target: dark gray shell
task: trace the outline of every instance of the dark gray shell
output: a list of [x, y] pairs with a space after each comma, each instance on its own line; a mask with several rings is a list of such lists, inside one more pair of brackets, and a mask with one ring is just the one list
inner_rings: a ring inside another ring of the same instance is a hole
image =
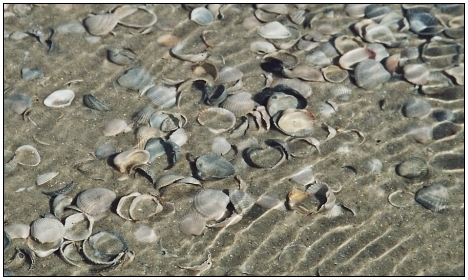
[[124, 73], [124, 74], [117, 79], [118, 84], [123, 87], [133, 90], [139, 90], [151, 84], [152, 80], [152, 78], [150, 74], [145, 69], [141, 68], [133, 68]]
[[411, 9], [407, 11], [406, 19], [407, 18], [410, 25], [410, 29], [415, 32], [422, 35], [429, 35], [437, 33], [437, 28], [438, 22], [434, 15], [430, 13], [423, 11], [419, 9]]
[[196, 162], [197, 174], [200, 179], [205, 180], [217, 180], [225, 178], [234, 175], [235, 171], [234, 166], [227, 160], [221, 156], [212, 153], [208, 153], [197, 158]]
[[441, 184], [432, 184], [434, 185], [427, 186], [419, 190], [415, 195], [415, 200], [422, 205], [427, 208], [434, 212], [439, 212], [448, 207], [449, 196], [447, 188]]
[[102, 111], [110, 111], [110, 108], [106, 105], [100, 101], [94, 96], [91, 94], [87, 94], [83, 96], [83, 103], [88, 107], [95, 110]]
[[414, 157], [404, 161], [398, 165], [396, 167], [396, 173], [401, 176], [410, 179], [422, 179], [428, 176], [429, 172], [426, 162], [422, 159], [420, 158]]
[[123, 48], [121, 49], [111, 49], [107, 50], [108, 56], [109, 61], [119, 65], [126, 65], [134, 63], [138, 61], [138, 60], [135, 53], [129, 49], [127, 48]]

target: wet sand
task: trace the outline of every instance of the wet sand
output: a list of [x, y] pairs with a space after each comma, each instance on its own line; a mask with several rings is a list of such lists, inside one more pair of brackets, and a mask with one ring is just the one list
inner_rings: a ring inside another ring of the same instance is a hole
[[[274, 170], [254, 168], [244, 163], [240, 156], [235, 160], [236, 173], [249, 185], [247, 191], [257, 198], [266, 193], [284, 201], [290, 189], [306, 189], [289, 178], [292, 174], [308, 166], [312, 167], [316, 180], [325, 182], [335, 189], [343, 187], [336, 195], [337, 203], [353, 209], [331, 219], [322, 214], [304, 215], [293, 211], [283, 212], [255, 206], [239, 223], [223, 229], [206, 228], [201, 236], [186, 236], [179, 231], [178, 221], [188, 211], [198, 187], [175, 188], [164, 200], [174, 204], [175, 213], [166, 210], [148, 220], [139, 222], [126, 221], [113, 212], [106, 218], [95, 223], [93, 233], [103, 230], [120, 233], [135, 253], [135, 260], [124, 268], [102, 273], [106, 275], [194, 275], [198, 273], [178, 267], [200, 265], [211, 253], [213, 266], [200, 274], [206, 276], [235, 275], [367, 275], [464, 275], [464, 96], [446, 100], [421, 94], [400, 76], [395, 76], [375, 90], [360, 89], [350, 77], [342, 83], [352, 89], [351, 99], [344, 101], [336, 100], [327, 92], [334, 84], [327, 82], [306, 82], [313, 88], [307, 107], [317, 118], [317, 127], [312, 135], [321, 142], [320, 152], [312, 150], [306, 157], [287, 160]], [[244, 90], [256, 95], [265, 85], [264, 73], [260, 66], [262, 56], [249, 50], [250, 42], [263, 39], [253, 30], [248, 32], [241, 27], [243, 19], [253, 15], [254, 9], [251, 5], [234, 5], [225, 10], [225, 17], [207, 26], [200, 26], [190, 20], [188, 11], [177, 5], [153, 6], [159, 22], [146, 34], [137, 34], [138, 30], [117, 25], [113, 35], [105, 35], [93, 44], [89, 33], [56, 34], [52, 38], [58, 48], [49, 54], [46, 47], [32, 36], [16, 41], [4, 39], [4, 89], [9, 89], [3, 97], [25, 92], [32, 97], [33, 103], [29, 121], [24, 121], [20, 115], [4, 110], [4, 163], [10, 160], [18, 146], [29, 144], [37, 148], [43, 160], [35, 167], [21, 166], [4, 176], [4, 224], [30, 223], [50, 211], [50, 199], [40, 192], [60, 189], [73, 180], [77, 185], [69, 195], [74, 196], [91, 187], [104, 187], [115, 191], [118, 198], [132, 192], [149, 193], [156, 191], [146, 177], [138, 175], [125, 181], [119, 181], [120, 174], [105, 160], [94, 160], [81, 166], [80, 171], [72, 166], [75, 161], [86, 157], [102, 144], [112, 143], [120, 153], [135, 145], [135, 131], [113, 137], [103, 136], [102, 129], [109, 120], [119, 117], [130, 123], [136, 111], [151, 104], [147, 97], [118, 86], [116, 80], [125, 71], [136, 66], [144, 67], [152, 76], [156, 85], [163, 85], [163, 79], [185, 79], [193, 76], [193, 63], [177, 59], [169, 54], [169, 48], [156, 42], [164, 35], [171, 34], [190, 43], [194, 53], [205, 50], [200, 34], [205, 30], [216, 30], [213, 40], [225, 42], [209, 49], [212, 60], [219, 62], [223, 58], [226, 66], [235, 67], [243, 72]], [[174, 107], [163, 110], [185, 114], [189, 122], [184, 128], [190, 138], [182, 147], [182, 158], [172, 169], [165, 171], [166, 162], [162, 159], [151, 165], [159, 176], [166, 174], [193, 175], [186, 153], [197, 157], [210, 151], [214, 134], [196, 122], [197, 113], [209, 106], [199, 103], [201, 91], [193, 89], [182, 97], [180, 108]], [[99, 13], [108, 10], [111, 5], [75, 5], [68, 7], [35, 7], [24, 17], [10, 16], [4, 19], [4, 30], [9, 32], [53, 28], [69, 23], [80, 23], [90, 12]], [[37, 259], [35, 269], [29, 271], [27, 264], [10, 268], [15, 276], [90, 275], [93, 265], [82, 261], [79, 268], [67, 264], [56, 254]], [[440, 213], [434, 213], [414, 201], [413, 194], [403, 194], [394, 198], [407, 207], [394, 207], [388, 201], [388, 196], [398, 190], [413, 192], [436, 182], [446, 186], [450, 196], [449, 207]], [[429, 166], [429, 176], [420, 180], [409, 180], [397, 175], [394, 167], [410, 157], [421, 157]], [[237, 138], [229, 138], [229, 131], [220, 135], [237, 145], [266, 147], [264, 140], [291, 138], [275, 129], [263, 134], [249, 128], [247, 135]], [[44, 106], [43, 101], [52, 91], [69, 88], [77, 94], [71, 106], [55, 109]], [[139, 63], [127, 66], [116, 65], [107, 60], [107, 48], [131, 48], [138, 55]], [[403, 104], [415, 98], [426, 100], [431, 106], [431, 113], [422, 119], [406, 118], [401, 111]], [[417, 143], [407, 132], [410, 127], [428, 125], [434, 128], [434, 139], [424, 144]], [[137, 241], [133, 233], [141, 225], [147, 225], [156, 232], [160, 240], [149, 244]], [[37, 175], [52, 171], [61, 172], [52, 181], [31, 191], [15, 192], [18, 188], [33, 185]], [[432, 115], [441, 108], [455, 113], [452, 132], [447, 132]], [[109, 112], [94, 111], [83, 105], [83, 95], [91, 93], [111, 108]], [[237, 181], [232, 177], [217, 181], [203, 181], [203, 188], [226, 189], [238, 187]], [[356, 129], [366, 137], [364, 143], [355, 132], [341, 133], [325, 142], [329, 131], [321, 127], [322, 122], [345, 131]], [[28, 81], [21, 79], [21, 68], [41, 68], [45, 78]], [[341, 4], [331, 6], [344, 27], [361, 20], [347, 16]], [[366, 169], [365, 162], [373, 157], [384, 163], [380, 174], [372, 174]], [[320, 114], [320, 106], [329, 99], [337, 103], [337, 111], [328, 116]], [[5, 260], [13, 257], [15, 246], [26, 247], [25, 240], [15, 239], [4, 255]], [[408, 30], [410, 46], [420, 46], [425, 42]], [[293, 51], [304, 64], [307, 51]], [[402, 48], [386, 48], [390, 55], [401, 52]], [[68, 86], [65, 82], [78, 79], [84, 81]], [[353, 35], [349, 28], [342, 27], [343, 34]], [[390, 5], [398, 13], [403, 13], [399, 5]], [[310, 5], [314, 9], [324, 9], [325, 5]], [[285, 14], [279, 21], [290, 23]], [[303, 34], [311, 29], [298, 27]], [[463, 45], [464, 39], [453, 40]], [[464, 86], [453, 85], [458, 89], [464, 90]]]

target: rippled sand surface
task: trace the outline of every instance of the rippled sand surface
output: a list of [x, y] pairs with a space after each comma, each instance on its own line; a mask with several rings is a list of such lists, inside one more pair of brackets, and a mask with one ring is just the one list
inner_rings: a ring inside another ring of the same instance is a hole
[[[320, 153], [314, 151], [306, 157], [287, 160], [274, 170], [254, 168], [244, 163], [240, 156], [235, 160], [236, 173], [249, 185], [247, 191], [257, 198], [265, 193], [284, 201], [292, 189], [306, 189], [289, 178], [300, 169], [312, 167], [316, 180], [328, 183], [333, 189], [343, 188], [336, 195], [337, 203], [353, 209], [331, 219], [324, 214], [304, 215], [293, 211], [281, 212], [256, 206], [237, 224], [221, 229], [206, 228], [201, 236], [186, 236], [179, 231], [178, 221], [189, 209], [197, 187], [172, 189], [165, 200], [174, 204], [175, 212], [165, 211], [146, 221], [138, 222], [126, 221], [113, 212], [94, 226], [93, 233], [103, 230], [120, 233], [135, 253], [135, 260], [126, 267], [101, 273], [105, 275], [196, 275], [197, 272], [179, 268], [202, 264], [211, 253], [213, 265], [200, 274], [205, 276], [238, 275], [464, 275], [464, 86], [455, 84], [449, 88], [453, 94], [424, 95], [412, 84], [406, 81], [398, 70], [396, 75], [376, 89], [366, 90], [357, 87], [352, 76], [342, 82], [353, 90], [348, 101], [335, 100], [328, 91], [334, 84], [327, 82], [306, 82], [312, 89], [307, 108], [318, 118], [313, 136], [321, 142]], [[29, 224], [51, 210], [49, 198], [40, 192], [62, 188], [72, 180], [77, 184], [71, 196], [93, 187], [104, 187], [115, 191], [118, 197], [137, 191], [143, 193], [155, 192], [147, 177], [137, 175], [125, 181], [119, 181], [120, 174], [104, 160], [95, 160], [82, 165], [79, 170], [71, 165], [105, 143], [111, 143], [120, 151], [129, 150], [135, 143], [135, 131], [113, 137], [102, 136], [102, 128], [114, 117], [130, 122], [137, 111], [151, 104], [147, 97], [118, 86], [115, 80], [126, 70], [135, 66], [119, 66], [108, 61], [106, 51], [111, 48], [129, 48], [137, 54], [140, 66], [150, 72], [156, 85], [163, 85], [163, 78], [184, 79], [194, 76], [194, 63], [183, 61], [170, 55], [169, 48], [158, 43], [158, 38], [170, 34], [187, 43], [186, 51], [202, 52], [206, 47], [200, 37], [204, 30], [213, 30], [211, 39], [220, 44], [209, 48], [210, 58], [243, 71], [244, 90], [256, 95], [265, 85], [265, 71], [260, 68], [262, 56], [249, 50], [250, 42], [263, 39], [253, 30], [243, 29], [242, 21], [254, 15], [255, 7], [250, 5], [231, 5], [224, 10], [224, 18], [202, 27], [190, 20], [189, 11], [178, 5], [150, 6], [158, 18], [157, 24], [145, 34], [138, 34], [139, 30], [118, 25], [111, 35], [102, 36], [96, 43], [89, 33], [54, 34], [51, 40], [57, 45], [52, 53], [33, 36], [18, 40], [4, 40], [4, 97], [24, 92], [32, 97], [33, 105], [27, 121], [17, 114], [4, 111], [4, 163], [10, 160], [18, 146], [29, 144], [38, 148], [42, 161], [37, 167], [20, 166], [4, 176], [4, 222]], [[101, 13], [113, 7], [109, 5], [81, 5], [61, 6], [50, 5], [42, 7], [35, 6], [24, 16], [5, 14], [3, 32], [41, 30], [48, 35], [50, 29], [69, 23], [79, 23], [91, 13]], [[165, 162], [151, 164], [158, 176], [165, 174], [193, 175], [190, 164], [185, 156], [188, 152], [197, 157], [210, 151], [214, 134], [196, 122], [197, 113], [208, 106], [199, 102], [201, 90], [193, 89], [183, 95], [180, 108], [174, 107], [164, 110], [186, 114], [189, 123], [184, 127], [190, 139], [182, 147], [182, 157], [172, 169], [164, 171]], [[26, 264], [8, 268], [16, 275], [91, 275], [95, 266], [82, 261], [80, 268], [68, 265], [57, 254], [37, 259], [33, 270]], [[415, 202], [412, 193], [435, 182], [446, 186], [450, 196], [448, 208], [437, 214]], [[363, 19], [348, 16], [341, 5], [309, 5], [306, 9], [319, 12], [335, 11], [329, 21], [344, 34], [355, 36], [349, 26]], [[395, 174], [396, 165], [412, 157], [423, 158], [429, 169], [429, 177], [411, 181]], [[291, 138], [275, 129], [263, 134], [251, 129], [242, 138], [229, 138], [229, 132], [220, 134], [236, 145], [266, 147], [264, 140]], [[45, 107], [43, 101], [52, 91], [69, 88], [77, 94], [71, 106], [57, 109]], [[402, 105], [415, 98], [427, 100], [432, 111], [422, 119], [404, 117]], [[60, 174], [50, 182], [31, 191], [15, 192], [19, 188], [33, 185], [37, 175], [57, 170]], [[160, 239], [154, 243], [138, 242], [133, 233], [142, 224], [154, 230]], [[431, 37], [417, 36], [413, 31], [405, 31], [408, 35], [408, 47], [386, 49], [390, 55], [400, 53], [404, 48], [424, 45]], [[91, 110], [83, 105], [83, 95], [91, 93], [113, 110], [107, 112]], [[424, 126], [433, 128], [433, 139], [423, 144], [416, 142], [407, 131]], [[232, 177], [223, 180], [203, 182], [203, 188], [226, 189], [238, 187], [237, 181]], [[41, 68], [46, 77], [30, 81], [21, 80], [21, 68]], [[364, 164], [371, 158], [378, 158], [384, 164], [380, 174], [370, 173]], [[337, 110], [327, 117], [319, 109], [328, 100], [335, 102]], [[26, 247], [24, 239], [14, 239], [3, 260], [11, 259], [15, 246]], [[440, 110], [449, 110], [455, 117], [443, 123], [435, 117]], [[389, 204], [388, 195], [399, 190], [408, 191], [394, 196], [395, 204], [407, 206], [399, 208]], [[292, 50], [302, 64], [311, 51]], [[327, 140], [328, 131], [323, 123], [339, 129], [335, 137]], [[287, 14], [276, 19], [285, 24], [292, 24]], [[389, 5], [398, 14], [403, 14], [401, 5]], [[312, 29], [296, 25], [303, 35]], [[464, 47], [464, 38], [451, 40]], [[131, 17], [127, 20], [145, 20], [144, 16]], [[83, 80], [69, 86], [64, 84], [72, 80]], [[441, 13], [444, 21], [454, 16]], [[463, 47], [458, 61], [464, 63]], [[356, 130], [366, 137], [363, 143], [358, 133], [350, 130]], [[288, 6], [290, 12], [296, 11], [298, 7]], [[428, 7], [435, 13], [441, 9]], [[4, 13], [13, 11], [11, 5]]]

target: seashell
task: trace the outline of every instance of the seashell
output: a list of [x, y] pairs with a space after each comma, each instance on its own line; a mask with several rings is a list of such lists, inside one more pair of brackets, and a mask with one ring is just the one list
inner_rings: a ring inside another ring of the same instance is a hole
[[262, 194], [257, 200], [255, 204], [267, 209], [275, 209], [284, 212], [288, 211], [287, 210], [284, 201], [282, 201], [268, 194]]
[[379, 24], [371, 23], [373, 24], [366, 25], [364, 28], [364, 37], [363, 37], [367, 42], [372, 43], [380, 43], [386, 46], [390, 47], [395, 45], [397, 40], [396, 39], [393, 33], [387, 26]]
[[451, 41], [437, 40], [431, 40], [431, 42], [424, 44], [422, 49], [421, 56], [422, 59], [430, 70], [442, 70], [450, 68], [459, 63], [461, 58], [460, 54], [464, 53], [463, 47]]
[[206, 223], [205, 218], [201, 214], [194, 210], [191, 210], [191, 211], [184, 215], [179, 222], [179, 228], [181, 232], [187, 235], [197, 235], [195, 236], [201, 235], [205, 227]]
[[325, 79], [326, 80], [330, 82], [336, 83], [340, 83], [347, 79], [348, 77], [348, 71], [344, 70], [339, 67], [335, 65], [330, 65], [322, 69], [322, 72]]
[[213, 15], [207, 8], [203, 7], [197, 7], [191, 11], [190, 18], [193, 21], [200, 25], [208, 25], [212, 23], [214, 19], [214, 17]]
[[270, 40], [276, 48], [280, 49], [281, 50], [286, 50], [292, 47], [300, 40], [302, 35], [300, 31], [293, 26], [288, 26], [286, 27], [292, 35], [287, 38], [283, 39], [280, 39]]
[[285, 5], [287, 4], [256, 4], [256, 8], [259, 9], [260, 9], [266, 12], [280, 14], [288, 14], [289, 11], [287, 6]]
[[50, 94], [44, 101], [44, 105], [48, 107], [56, 108], [60, 108], [68, 106], [70, 106], [75, 96], [74, 92], [70, 90], [57, 90]]
[[32, 266], [35, 262], [35, 258], [37, 257], [42, 258], [49, 256], [59, 249], [62, 242], [63, 242], [63, 238], [60, 238], [53, 242], [47, 243], [41, 243], [36, 241], [32, 238], [28, 238], [26, 241], [29, 249], [27, 254], [30, 256], [31, 264]]
[[96, 188], [92, 188], [84, 191], [80, 193], [77, 197], [76, 202], [76, 206], [85, 213], [95, 218], [100, 216], [109, 210], [110, 207], [116, 197], [116, 193], [114, 191], [101, 187]]
[[174, 106], [176, 102], [177, 92], [175, 87], [155, 86], [149, 89], [146, 94], [151, 101], [156, 105], [161, 108], [168, 108]]
[[339, 58], [339, 66], [343, 68], [348, 70], [352, 70], [358, 63], [368, 59], [374, 59], [375, 57], [375, 53], [371, 50], [367, 48], [360, 48], [349, 51]]
[[30, 226], [26, 224], [18, 223], [14, 224], [10, 224], [4, 225], [4, 233], [6, 233], [10, 239], [15, 239], [20, 238], [25, 239], [29, 237], [30, 233]]
[[433, 132], [433, 139], [436, 140], [442, 139], [457, 134], [457, 132], [461, 130], [456, 125], [451, 122], [443, 122], [434, 127]]
[[108, 57], [109, 61], [119, 65], [127, 65], [132, 64], [138, 61], [136, 54], [130, 49], [128, 48], [122, 48], [118, 49], [111, 49], [107, 50]]
[[243, 73], [239, 70], [233, 67], [226, 66], [221, 69], [218, 74], [217, 81], [216, 79], [216, 84], [225, 84], [238, 81], [238, 80], [242, 79], [243, 75]]
[[366, 169], [372, 174], [377, 174], [381, 173], [382, 167], [382, 163], [379, 159], [375, 158], [370, 158], [372, 159], [367, 160], [365, 164]]
[[294, 95], [287, 94], [282, 92], [274, 92], [268, 99], [266, 106], [269, 115], [272, 116], [279, 112], [289, 108], [297, 108], [301, 109], [305, 107], [304, 104], [299, 101]]
[[62, 195], [64, 194], [60, 194], [54, 197], [52, 204], [52, 213], [53, 213], [55, 217], [60, 218], [65, 210], [65, 208], [71, 205], [73, 198], [68, 196]]
[[152, 138], [155, 138], [163, 136], [163, 133], [158, 129], [152, 127], [142, 126], [143, 127], [139, 127], [136, 133], [136, 147], [139, 149], [144, 149], [148, 140]]
[[315, 212], [317, 207], [316, 208], [317, 201], [310, 195], [306, 192], [295, 189], [293, 189], [288, 193], [287, 202], [288, 208], [296, 211], [303, 214], [311, 214]]
[[252, 99], [252, 95], [248, 92], [240, 92], [228, 96], [225, 100], [220, 106], [225, 109], [228, 110], [233, 113], [236, 117], [240, 117], [245, 115], [250, 112], [254, 109], [255, 105], [254, 101]]
[[434, 212], [440, 212], [448, 207], [449, 195], [447, 188], [441, 184], [432, 184], [434, 185], [427, 186], [419, 190], [415, 195], [415, 200], [422, 205], [427, 208]]
[[284, 133], [288, 135], [293, 136], [301, 137], [311, 133], [313, 130], [313, 126], [315, 118], [311, 112], [306, 110], [300, 109], [295, 109], [289, 108], [281, 112], [279, 112], [273, 116], [273, 121], [276, 127]]
[[141, 68], [133, 68], [127, 71], [117, 79], [117, 83], [121, 86], [127, 88], [131, 90], [137, 90], [139, 91], [146, 87], [148, 87], [152, 82], [152, 78], [150, 74], [145, 69]]
[[341, 35], [334, 40], [334, 45], [337, 51], [342, 55], [352, 50], [365, 47], [365, 44], [358, 38], [360, 37], [352, 37], [345, 35]]
[[291, 179], [297, 183], [298, 183], [302, 185], [306, 185], [311, 184], [315, 182], [315, 177], [313, 173], [313, 171], [311, 167], [307, 167], [297, 172], [291, 176]]
[[[7, 232], [4, 231], [3, 236], [4, 240], [3, 238], [3, 247], [4, 247], [3, 251], [6, 252], [9, 248], [11, 244], [11, 239]], [[4, 275], [5, 277], [5, 272]]]
[[383, 44], [377, 43], [369, 43], [371, 44], [367, 44], [367, 48], [375, 53], [375, 57], [373, 59], [379, 62], [380, 62], [385, 58], [389, 56], [389, 55], [386, 48]]
[[64, 241], [60, 246], [60, 253], [63, 260], [67, 263], [74, 266], [79, 266], [77, 267], [81, 266], [75, 262], [80, 262], [84, 260], [78, 250], [78, 246], [76, 245], [74, 241]]
[[231, 145], [224, 137], [218, 136], [213, 139], [212, 147], [212, 151], [214, 154], [221, 155], [221, 156], [227, 154], [231, 149]]
[[458, 85], [464, 85], [464, 64], [460, 64], [459, 66], [455, 67], [445, 70], [445, 74], [446, 73], [452, 77], [456, 79], [455, 80]]
[[150, 153], [148, 151], [140, 149], [131, 149], [118, 154], [113, 161], [114, 164], [121, 173], [131, 173], [135, 167], [148, 163], [150, 157]]
[[73, 241], [79, 241], [87, 239], [91, 235], [94, 223], [94, 219], [90, 216], [86, 214], [82, 213], [77, 213], [67, 217], [65, 220], [65, 226], [64, 224], [65, 231], [63, 237], [66, 239]]
[[102, 111], [110, 111], [110, 108], [106, 105], [100, 101], [94, 96], [91, 94], [87, 94], [83, 96], [83, 103], [88, 107], [95, 110]]
[[398, 66], [400, 61], [401, 55], [402, 54], [395, 54], [386, 58], [383, 64], [385, 68], [389, 73], [393, 75], [397, 69]]
[[410, 118], [422, 118], [426, 116], [430, 113], [432, 108], [430, 104], [426, 100], [418, 99], [412, 99], [414, 100], [407, 101], [403, 106], [402, 111], [404, 116]]
[[165, 187], [181, 179], [185, 178], [184, 176], [169, 174], [167, 174], [162, 176], [158, 179], [156, 181], [154, 184], [155, 188], [158, 189]]
[[181, 42], [171, 48], [171, 53], [178, 58], [182, 60], [184, 60], [196, 63], [201, 62], [207, 59], [208, 55], [208, 52], [203, 52], [195, 54], [182, 54], [182, 50], [187, 42]]
[[167, 113], [162, 111], [158, 111], [153, 114], [150, 119], [150, 123], [151, 127], [157, 128], [163, 132], [167, 132], [172, 131], [184, 126], [183, 119], [184, 119], [186, 123], [186, 118], [184, 115], [176, 113]]
[[265, 11], [261, 9], [255, 9], [254, 14], [257, 19], [262, 22], [269, 22], [273, 21], [279, 17], [280, 15], [276, 13], [272, 13]]
[[288, 78], [298, 78], [306, 81], [323, 82], [324, 80], [322, 73], [314, 68], [304, 65], [300, 65], [291, 70], [284, 68], [283, 67], [282, 74]]
[[249, 148], [245, 149], [243, 153], [246, 163], [254, 167], [268, 169], [273, 169], [279, 166], [286, 159], [286, 155], [283, 149], [279, 145], [274, 147], [270, 147], [266, 149], [256, 148]]
[[141, 109], [134, 115], [132, 119], [137, 125], [142, 124], [148, 124], [151, 117], [156, 111], [153, 107], [148, 106]]
[[128, 132], [132, 130], [132, 125], [134, 124], [128, 125], [124, 120], [118, 119], [113, 119], [106, 124], [103, 130], [104, 137], [105, 136], [116, 136], [117, 134], [124, 133]]
[[336, 198], [333, 191], [330, 188], [327, 183], [316, 181], [314, 184], [309, 186], [306, 191], [309, 195], [314, 196], [320, 200], [320, 204], [321, 204], [318, 209], [318, 212], [329, 212], [335, 206]]
[[54, 178], [60, 173], [58, 172], [47, 172], [49, 173], [42, 174], [37, 176], [36, 181], [36, 185], [39, 186], [44, 184]]
[[154, 230], [149, 227], [145, 225], [140, 225], [133, 233], [134, 237], [140, 242], [147, 243], [154, 243], [159, 239], [154, 231]]
[[97, 36], [105, 35], [112, 31], [118, 23], [119, 19], [117, 15], [113, 13], [105, 13], [107, 14], [102, 14], [94, 15], [85, 19], [84, 21], [84, 25], [90, 34]]
[[437, 19], [430, 13], [424, 11], [419, 9], [408, 9], [407, 12], [406, 17], [409, 23], [411, 30], [416, 33], [422, 35], [432, 35], [439, 32]]
[[429, 172], [428, 168], [425, 161], [420, 158], [414, 157], [406, 160], [396, 166], [396, 173], [401, 176], [410, 179], [422, 179], [428, 176]]
[[104, 264], [111, 265], [115, 263], [121, 259], [128, 248], [126, 241], [118, 234], [110, 232], [105, 231], [101, 231], [91, 236], [86, 240], [82, 243], [82, 250], [85, 257], [90, 261], [96, 264]]
[[30, 4], [14, 4], [12, 7], [13, 12], [18, 16], [20, 17], [25, 16], [31, 11], [32, 7]]
[[392, 10], [391, 8], [387, 6], [373, 5], [369, 5], [364, 8], [365, 16], [365, 17], [373, 20], [376, 22], [380, 22], [381, 19], [387, 14], [393, 11]]
[[111, 155], [116, 153], [116, 149], [115, 148], [112, 144], [108, 143], [101, 145], [95, 149], [94, 154], [97, 157], [95, 158], [101, 159], [105, 158]]
[[239, 215], [243, 216], [243, 215], [247, 214], [254, 205], [256, 201], [251, 195], [243, 191], [235, 189], [230, 189], [229, 191], [229, 195], [230, 201], [234, 207], [235, 212]]
[[304, 82], [297, 79], [275, 79], [271, 85], [273, 87], [275, 87], [281, 84], [282, 85], [290, 88], [296, 91], [302, 96], [306, 98], [312, 95], [312, 90], [311, 86]]
[[382, 64], [374, 60], [366, 59], [368, 60], [361, 61], [356, 67], [354, 71], [356, 82], [356, 84], [360, 87], [368, 90], [373, 89], [377, 87], [383, 83], [389, 80], [391, 76], [385, 69]]
[[155, 138], [152, 138], [147, 141], [145, 148], [145, 150], [149, 152], [150, 156], [148, 162], [148, 163], [152, 163], [155, 159], [165, 154], [166, 154], [166, 142], [163, 138], [159, 137]]
[[155, 197], [148, 194], [143, 194], [135, 197], [132, 202], [129, 209], [129, 214], [132, 219], [136, 221], [147, 219], [155, 215], [163, 210], [163, 207]]
[[23, 114], [27, 109], [31, 108], [32, 104], [32, 101], [30, 96], [26, 94], [15, 94], [8, 97], [3, 100], [4, 104], [4, 110], [10, 110], [16, 113], [17, 114]]
[[263, 41], [255, 41], [250, 44], [250, 50], [255, 53], [260, 54], [266, 54], [273, 53], [277, 50], [273, 44], [269, 42]]
[[365, 15], [365, 10], [368, 5], [369, 7], [369, 4], [346, 4], [344, 8], [344, 10], [349, 16], [354, 17], [364, 17]]
[[193, 204], [193, 208], [200, 214], [208, 221], [213, 220], [217, 220], [221, 219], [226, 211], [227, 206], [230, 200], [229, 196], [219, 190], [211, 189], [203, 189], [196, 194], [194, 198]]
[[57, 34], [62, 34], [81, 33], [85, 33], [86, 31], [85, 27], [80, 23], [70, 23], [66, 24], [63, 24], [55, 28], [55, 32], [57, 32]]
[[[224, 85], [219, 85], [215, 87], [211, 94], [205, 93], [207, 96], [206, 103], [213, 106], [217, 105], [221, 103], [226, 99], [228, 95], [228, 91], [226, 90]], [[206, 86], [205, 89], [207, 88]]]
[[44, 73], [38, 68], [25, 68], [21, 69], [21, 76], [23, 80], [30, 81], [36, 79], [42, 78], [44, 77]]
[[180, 128], [171, 133], [171, 134], [168, 139], [170, 141], [171, 141], [179, 146], [181, 146], [185, 144], [188, 139], [188, 137], [184, 129], [182, 128]]
[[118, 204], [116, 208], [116, 213], [122, 218], [128, 220], [132, 220], [129, 213], [129, 209], [131, 204], [135, 197], [136, 197], [142, 194], [138, 192], [134, 192], [120, 198]]
[[167, 148], [168, 160], [169, 164], [168, 167], [165, 168], [165, 170], [167, 170], [173, 167], [178, 160], [179, 160], [181, 155], [180, 148], [177, 144], [169, 140], [167, 142], [166, 140]]
[[331, 60], [324, 52], [320, 51], [313, 51], [313, 52], [307, 55], [306, 56], [306, 61], [309, 65], [314, 66], [323, 66], [330, 65], [332, 61]]
[[423, 65], [425, 64], [408, 64], [404, 66], [403, 70], [405, 79], [414, 84], [419, 85], [423, 85], [427, 82], [429, 75], [429, 70]]
[[208, 153], [197, 158], [196, 162], [197, 174], [200, 179], [205, 180], [217, 180], [225, 178], [234, 175], [235, 169], [233, 165], [228, 161], [224, 158], [218, 155], [212, 153]]
[[433, 138], [433, 129], [432, 125], [426, 124], [418, 124], [414, 126], [410, 126], [406, 131], [408, 135], [414, 140], [419, 143], [426, 144], [424, 143], [429, 143]]
[[58, 220], [53, 218], [41, 218], [34, 221], [31, 225], [31, 231], [30, 233], [32, 237], [40, 243], [52, 243], [63, 238], [65, 231], [64, 225]]
[[325, 117], [329, 117], [336, 112], [336, 110], [334, 106], [332, 106], [329, 102], [331, 101], [327, 101], [319, 105], [319, 109], [318, 109], [320, 113], [321, 114]]
[[36, 166], [41, 162], [41, 158], [36, 148], [30, 145], [24, 145], [19, 147], [18, 147], [15, 152], [15, 159], [18, 164], [26, 166]]
[[415, 60], [420, 57], [418, 56], [420, 55], [419, 50], [417, 47], [410, 47], [401, 51], [401, 59], [404, 60]]
[[[318, 42], [309, 41], [302, 38], [300, 38], [297, 43], [296, 48], [299, 50], [306, 51], [310, 51], [314, 49], [320, 45]], [[323, 61], [325, 58], [324, 59], [323, 57], [319, 59], [319, 61]], [[306, 57], [307, 59], [307, 56]]]
[[253, 15], [243, 19], [242, 24], [243, 29], [250, 32], [251, 31], [258, 28], [261, 24], [261, 22]]
[[230, 129], [235, 126], [236, 120], [236, 116], [230, 111], [226, 109], [220, 108], [207, 108], [207, 109], [200, 111], [197, 117], [197, 121], [203, 126], [206, 126], [212, 133], [217, 134], [224, 132]]
[[298, 10], [289, 14], [289, 17], [292, 22], [298, 25], [302, 25], [304, 23], [306, 14], [308, 13], [307, 10], [303, 9], [298, 9]]
[[283, 25], [277, 21], [274, 21], [267, 23], [257, 28], [257, 33], [262, 37], [268, 39], [284, 39], [289, 37], [292, 35], [288, 28]]
[[74, 181], [70, 181], [72, 182], [68, 184], [64, 187], [60, 189], [48, 192], [43, 191], [42, 193], [51, 197], [54, 197], [59, 195], [63, 195], [68, 193], [73, 189], [75, 185]]
[[438, 122], [450, 121], [451, 122], [455, 120], [456, 118], [456, 117], [455, 113], [450, 110], [446, 109], [441, 109], [439, 110], [434, 110], [432, 114], [432, 118]]
[[329, 93], [339, 100], [344, 101], [346, 101], [350, 99], [351, 98], [352, 90], [348, 87], [344, 85], [338, 85], [334, 86], [329, 89]]

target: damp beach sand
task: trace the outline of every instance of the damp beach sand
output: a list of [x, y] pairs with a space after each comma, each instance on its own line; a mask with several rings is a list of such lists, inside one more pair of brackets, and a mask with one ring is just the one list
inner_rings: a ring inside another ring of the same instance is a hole
[[[464, 275], [464, 4], [414, 5], [160, 5], [128, 6], [102, 5], [9, 5], [4, 5], [4, 137], [3, 142], [4, 275], [25, 276], [84, 276], [93, 275], [160, 276], [287, 275], [310, 276]], [[57, 229], [52, 236], [44, 236], [43, 222]], [[69, 234], [70, 227], [81, 230], [77, 236]]]

